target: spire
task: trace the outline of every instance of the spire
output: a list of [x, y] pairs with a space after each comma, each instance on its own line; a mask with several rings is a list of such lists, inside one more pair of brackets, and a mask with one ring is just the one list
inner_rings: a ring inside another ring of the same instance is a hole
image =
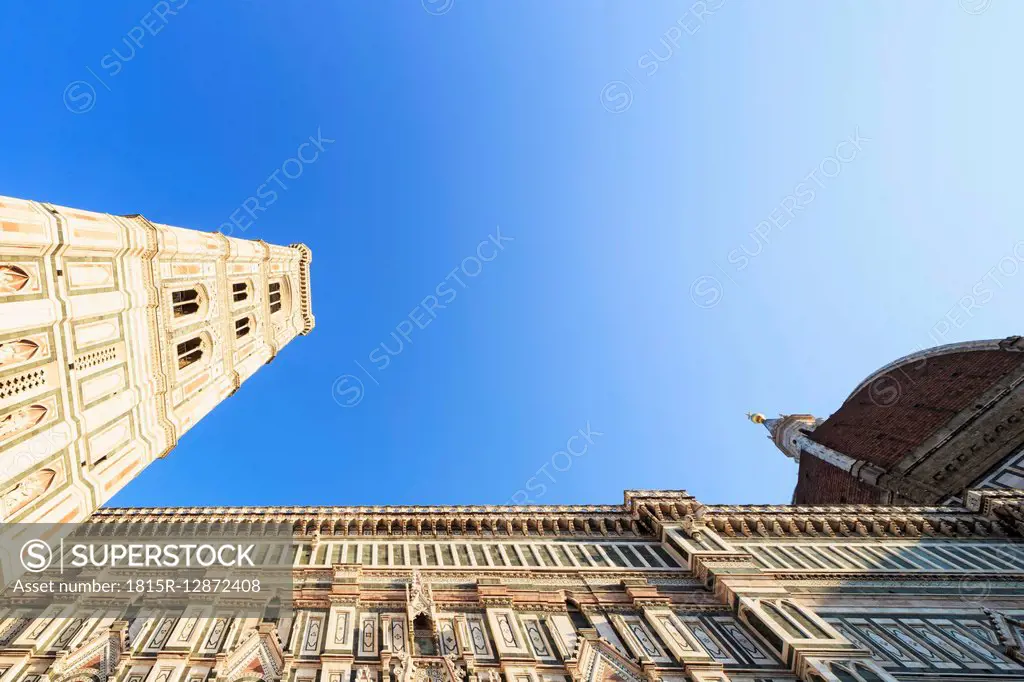
[[776, 419], [772, 419], [766, 418], [764, 414], [760, 413], [749, 413], [748, 411], [747, 416], [752, 423], [762, 425], [768, 430], [770, 439], [774, 440], [780, 425], [787, 417], [787, 415], [781, 415]]
[[782, 452], [799, 464], [802, 454], [819, 459], [849, 473], [857, 479], [870, 485], [878, 487], [880, 478], [886, 473], [880, 467], [852, 457], [832, 449], [813, 440], [808, 434], [824, 421], [807, 414], [781, 415], [776, 419], [767, 419], [760, 413], [748, 414], [748, 418], [754, 423], [763, 425], [769, 430], [769, 437]]
[[766, 418], [762, 413], [747, 413], [748, 419], [753, 423], [763, 425], [769, 432], [768, 436], [784, 454], [799, 463], [802, 449], [799, 442], [801, 436], [805, 436], [805, 432], [812, 431], [822, 421], [809, 414], [780, 415], [779, 418], [771, 419]]

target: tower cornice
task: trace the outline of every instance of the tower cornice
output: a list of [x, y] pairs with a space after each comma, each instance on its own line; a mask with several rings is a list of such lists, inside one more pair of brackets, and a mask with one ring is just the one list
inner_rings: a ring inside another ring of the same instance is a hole
[[315, 326], [315, 318], [312, 312], [311, 301], [310, 266], [312, 259], [312, 253], [309, 247], [302, 243], [295, 243], [290, 246], [301, 253], [299, 273], [299, 289], [300, 309], [304, 324], [302, 331], [302, 335], [308, 335]]

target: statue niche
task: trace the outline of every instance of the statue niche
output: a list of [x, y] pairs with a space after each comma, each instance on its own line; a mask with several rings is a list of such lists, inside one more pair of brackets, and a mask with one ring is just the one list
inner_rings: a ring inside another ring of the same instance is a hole
[[411, 584], [407, 585], [407, 616], [411, 629], [413, 648], [412, 655], [422, 657], [434, 657], [439, 655], [439, 642], [436, 632], [434, 617], [434, 603], [431, 589], [429, 583], [424, 581], [419, 571], [414, 570]]
[[414, 651], [416, 656], [437, 656], [438, 652], [437, 641], [435, 635], [434, 623], [429, 615], [421, 613], [414, 618], [413, 625], [413, 635]]

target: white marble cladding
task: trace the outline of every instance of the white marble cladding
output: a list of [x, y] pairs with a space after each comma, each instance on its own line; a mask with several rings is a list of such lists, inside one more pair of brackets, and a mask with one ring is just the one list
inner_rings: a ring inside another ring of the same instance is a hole
[[973, 541], [888, 541], [834, 542], [779, 542], [735, 543], [750, 555], [758, 566], [768, 571], [797, 571], [866, 573], [871, 572], [915, 573], [926, 572], [989, 573], [1024, 573], [1024, 543], [1016, 542]]
[[681, 563], [656, 542], [573, 542], [569, 541], [531, 542], [446, 541], [320, 541], [314, 549], [308, 544], [301, 548], [297, 561], [300, 566], [329, 566], [335, 564], [357, 564], [376, 567], [388, 566], [401, 567], [461, 568], [469, 567], [492, 568], [608, 568], [659, 569], [677, 568]]

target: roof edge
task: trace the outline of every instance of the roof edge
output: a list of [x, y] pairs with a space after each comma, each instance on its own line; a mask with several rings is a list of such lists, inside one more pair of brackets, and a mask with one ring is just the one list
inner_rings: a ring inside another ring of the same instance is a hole
[[1020, 336], [1011, 336], [1001, 339], [982, 340], [947, 344], [911, 353], [885, 365], [877, 370], [862, 381], [846, 398], [844, 404], [873, 382], [886, 375], [893, 370], [913, 362], [919, 362], [934, 357], [960, 352], [969, 352], [999, 350], [1009, 352], [1019, 352], [1024, 351], [1024, 339]]

